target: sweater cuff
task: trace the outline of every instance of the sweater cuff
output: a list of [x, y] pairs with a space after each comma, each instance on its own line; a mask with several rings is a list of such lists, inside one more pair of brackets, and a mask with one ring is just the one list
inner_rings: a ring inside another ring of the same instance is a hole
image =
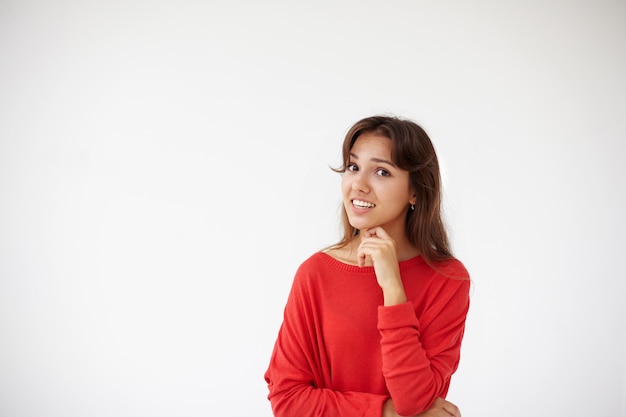
[[388, 330], [406, 327], [414, 327], [415, 329], [419, 329], [419, 323], [416, 316], [413, 305], [411, 302], [404, 303], [392, 306], [378, 306], [378, 330]]

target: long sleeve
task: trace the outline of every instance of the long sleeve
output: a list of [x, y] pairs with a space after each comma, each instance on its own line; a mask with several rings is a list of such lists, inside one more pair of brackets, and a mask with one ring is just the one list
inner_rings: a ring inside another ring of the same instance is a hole
[[363, 392], [347, 391], [339, 391], [332, 388], [331, 378], [326, 349], [323, 339], [319, 312], [314, 304], [315, 300], [306, 282], [306, 276], [296, 275], [285, 309], [283, 322], [280, 329], [265, 378], [269, 389], [269, 397], [275, 417], [321, 417], [331, 416], [354, 417], [380, 417], [383, 403], [389, 396]]
[[372, 267], [359, 267], [342, 263], [323, 253], [318, 253], [303, 263], [296, 273], [284, 311], [284, 316], [265, 377], [269, 391], [269, 398], [275, 417], [381, 417], [384, 402], [391, 397], [399, 414], [412, 416], [427, 409], [437, 396], [445, 397], [451, 376], [458, 366], [460, 348], [469, 301], [469, 279], [460, 261], [455, 263], [451, 274], [461, 279], [451, 278], [432, 268], [418, 257], [400, 263], [400, 270], [409, 302], [397, 306], [383, 307], [383, 296]]
[[381, 337], [382, 371], [396, 410], [401, 415], [413, 416], [427, 409], [437, 397], [445, 397], [448, 389], [451, 376], [458, 366], [465, 321], [469, 306], [469, 280], [458, 280], [442, 277], [442, 285], [418, 320], [415, 306], [410, 302], [395, 306], [378, 308], [378, 327]]

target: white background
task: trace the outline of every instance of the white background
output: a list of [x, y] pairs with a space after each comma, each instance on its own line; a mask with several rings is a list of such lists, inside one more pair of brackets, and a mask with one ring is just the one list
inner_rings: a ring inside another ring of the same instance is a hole
[[605, 0], [569, 1], [220, 1], [4, 1], [0, 1], [0, 413], [3, 417], [194, 416], [271, 416], [264, 375], [295, 269], [307, 256], [338, 239], [339, 176], [328, 169], [339, 162], [341, 141], [350, 124], [378, 112], [410, 118], [423, 125], [437, 147], [443, 168], [446, 215], [456, 253], [469, 269], [474, 282], [461, 363], [449, 395], [466, 417], [517, 416], [626, 416], [625, 269], [623, 263], [626, 229], [626, 2]]

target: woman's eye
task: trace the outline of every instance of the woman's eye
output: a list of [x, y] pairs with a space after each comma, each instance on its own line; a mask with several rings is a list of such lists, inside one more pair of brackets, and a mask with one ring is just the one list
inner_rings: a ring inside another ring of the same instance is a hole
[[349, 171], [353, 172], [358, 171], [358, 168], [356, 164], [352, 163], [349, 163], [351, 164], [348, 164], [346, 170]]
[[381, 169], [376, 170], [376, 175], [383, 176], [390, 176], [390, 172], [386, 170], [381, 168]]

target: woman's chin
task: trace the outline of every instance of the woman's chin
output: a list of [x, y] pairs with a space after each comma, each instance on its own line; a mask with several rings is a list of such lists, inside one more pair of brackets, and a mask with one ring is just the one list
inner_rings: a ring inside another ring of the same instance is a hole
[[354, 228], [360, 231], [370, 229], [374, 227], [374, 225], [362, 222], [350, 222], [350, 225]]

